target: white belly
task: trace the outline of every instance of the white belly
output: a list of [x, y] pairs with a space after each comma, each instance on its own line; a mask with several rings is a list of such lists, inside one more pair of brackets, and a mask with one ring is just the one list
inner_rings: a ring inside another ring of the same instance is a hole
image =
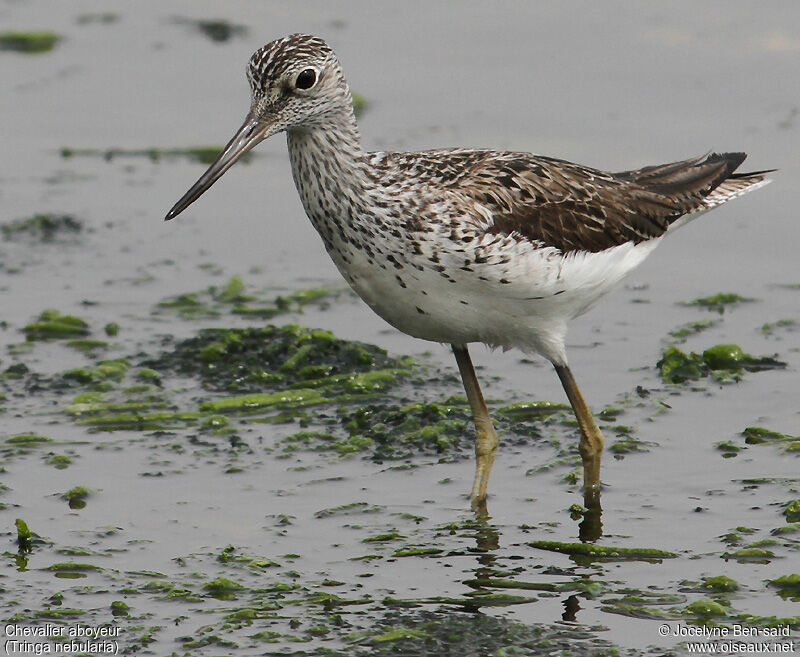
[[546, 250], [520, 249], [505, 268], [490, 264], [473, 272], [462, 272], [455, 268], [447, 269], [447, 277], [432, 269], [382, 267], [369, 263], [361, 252], [351, 249], [346, 252], [348, 263], [333, 250], [331, 256], [344, 277], [358, 295], [380, 316], [397, 329], [414, 337], [437, 342], [459, 344], [478, 342], [505, 348], [517, 347], [528, 353], [536, 352], [554, 362], [565, 362], [564, 339], [567, 321], [585, 312], [600, 298], [612, 289], [659, 244], [657, 239], [635, 245], [629, 243], [598, 253], [580, 253], [565, 257]]

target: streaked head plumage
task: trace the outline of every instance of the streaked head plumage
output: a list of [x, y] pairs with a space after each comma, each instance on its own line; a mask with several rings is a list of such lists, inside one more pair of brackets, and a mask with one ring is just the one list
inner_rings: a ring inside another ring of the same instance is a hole
[[279, 117], [282, 129], [307, 128], [320, 124], [332, 112], [349, 111], [352, 102], [344, 75], [333, 51], [323, 39], [308, 34], [294, 34], [271, 42], [255, 52], [248, 63], [247, 74], [252, 94], [251, 111], [257, 115]]

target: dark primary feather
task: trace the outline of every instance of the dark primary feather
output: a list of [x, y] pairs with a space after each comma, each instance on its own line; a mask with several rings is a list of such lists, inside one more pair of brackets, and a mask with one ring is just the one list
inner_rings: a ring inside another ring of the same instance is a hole
[[712, 154], [698, 158], [616, 173], [609, 173], [555, 159], [524, 154], [505, 153], [489, 155], [486, 159], [459, 181], [459, 192], [486, 206], [493, 212], [494, 220], [487, 233], [508, 234], [558, 248], [565, 253], [578, 250], [596, 252], [630, 241], [637, 243], [660, 236], [681, 216], [706, 209], [705, 198], [726, 180], [739, 180], [741, 184], [730, 188], [746, 187], [760, 180], [760, 174], [732, 174], [747, 156], [743, 153]]

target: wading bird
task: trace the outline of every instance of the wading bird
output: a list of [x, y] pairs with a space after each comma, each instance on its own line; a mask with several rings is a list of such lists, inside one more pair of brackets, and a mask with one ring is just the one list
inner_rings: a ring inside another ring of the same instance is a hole
[[715, 153], [684, 161], [612, 173], [528, 153], [460, 148], [412, 152], [366, 152], [362, 149], [351, 94], [339, 61], [325, 40], [309, 35], [296, 34], [271, 42], [254, 53], [246, 69], [252, 92], [250, 110], [244, 123], [212, 165], [166, 215], [167, 221], [179, 215], [249, 150], [275, 133], [285, 132], [294, 181], [305, 210], [342, 276], [371, 309], [397, 329], [417, 338], [451, 344], [476, 425], [476, 471], [471, 496], [473, 507], [483, 505], [498, 441], [468, 353], [468, 345], [475, 342], [540, 354], [552, 363], [578, 420], [585, 489], [590, 495], [599, 489], [603, 437], [569, 369], [565, 348], [567, 322], [585, 312], [646, 258], [667, 234], [698, 215], [765, 184], [764, 172], [733, 173], [746, 157], [744, 153]]

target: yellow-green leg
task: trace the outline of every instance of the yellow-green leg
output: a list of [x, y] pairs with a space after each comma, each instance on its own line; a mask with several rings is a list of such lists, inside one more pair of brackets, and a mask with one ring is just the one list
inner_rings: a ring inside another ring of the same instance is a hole
[[600, 465], [604, 442], [604, 438], [583, 397], [568, 366], [553, 364], [576, 416], [581, 432], [579, 451], [583, 462], [584, 472], [584, 489], [587, 497], [594, 497], [599, 493], [600, 481]]
[[471, 503], [473, 508], [478, 509], [485, 505], [486, 494], [490, 472], [494, 461], [498, 443], [498, 438], [490, 417], [466, 346], [451, 345], [455, 356], [466, 394], [470, 404], [477, 433], [475, 445], [476, 463], [476, 472], [471, 494]]

